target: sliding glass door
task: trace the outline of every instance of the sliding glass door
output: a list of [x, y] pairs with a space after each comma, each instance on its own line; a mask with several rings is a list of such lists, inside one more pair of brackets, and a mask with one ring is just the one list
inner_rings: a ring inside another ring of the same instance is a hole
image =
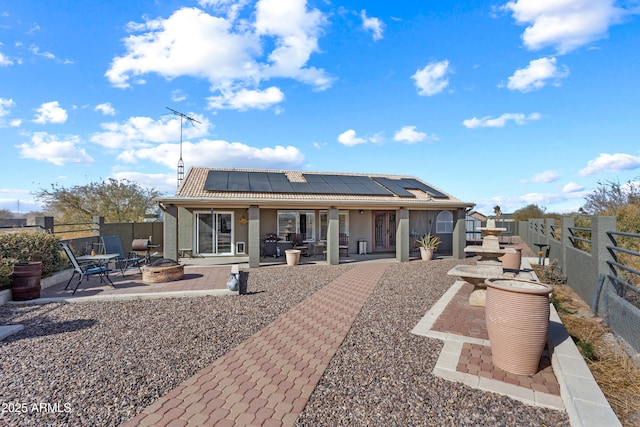
[[233, 214], [230, 212], [198, 212], [196, 215], [196, 225], [195, 229], [196, 239], [196, 253], [200, 255], [233, 255]]

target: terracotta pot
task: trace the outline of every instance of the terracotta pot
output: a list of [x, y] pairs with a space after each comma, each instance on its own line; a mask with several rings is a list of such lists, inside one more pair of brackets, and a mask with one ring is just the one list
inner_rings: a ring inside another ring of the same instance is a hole
[[300, 257], [301, 252], [300, 250], [292, 249], [288, 249], [284, 251], [286, 256], [287, 265], [292, 266], [298, 265]]
[[531, 375], [537, 372], [541, 355], [545, 347], [549, 325], [549, 295], [552, 290], [551, 286], [541, 283], [515, 279], [487, 279], [485, 283], [487, 287], [485, 314], [488, 334], [491, 346], [493, 364], [500, 369], [519, 375]]
[[433, 259], [434, 250], [431, 248], [420, 247], [421, 259], [424, 260], [429, 260]]
[[522, 256], [522, 248], [513, 248], [517, 251], [514, 253], [507, 253], [503, 255], [503, 256], [499, 258], [502, 262], [502, 266], [504, 270], [519, 271], [521, 266]]

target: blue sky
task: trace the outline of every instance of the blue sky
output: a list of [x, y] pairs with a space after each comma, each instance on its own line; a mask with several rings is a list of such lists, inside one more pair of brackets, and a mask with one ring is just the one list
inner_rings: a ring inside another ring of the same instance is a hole
[[419, 2], [300, 0], [105, 1], [91, 0], [57, 2], [25, 0], [0, 4], [0, 137], [3, 165], [0, 175], [0, 208], [25, 213], [39, 208], [32, 192], [55, 183], [67, 187], [112, 178], [126, 178], [168, 194], [175, 192], [180, 146], [180, 118], [165, 107], [170, 107], [201, 122], [184, 124], [182, 154], [185, 166], [268, 168], [414, 175], [491, 215], [496, 204], [506, 213], [534, 203], [556, 213], [577, 210], [599, 181], [628, 181], [640, 178], [640, 5], [638, 1], [578, 0], [459, 1]]

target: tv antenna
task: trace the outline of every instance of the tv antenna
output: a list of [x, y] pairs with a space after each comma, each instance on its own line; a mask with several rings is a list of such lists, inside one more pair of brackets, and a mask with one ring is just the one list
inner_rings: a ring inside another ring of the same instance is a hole
[[184, 114], [178, 111], [168, 107], [165, 107], [169, 110], [180, 117], [180, 155], [177, 168], [177, 185], [179, 189], [179, 187], [184, 178], [184, 163], [182, 157], [183, 130], [183, 121], [186, 120], [190, 122], [194, 126], [194, 122], [200, 124], [202, 123], [194, 118]]

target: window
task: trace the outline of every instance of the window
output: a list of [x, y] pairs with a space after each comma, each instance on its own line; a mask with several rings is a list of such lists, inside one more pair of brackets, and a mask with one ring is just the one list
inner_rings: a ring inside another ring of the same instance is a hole
[[278, 211], [278, 237], [282, 239], [287, 240], [290, 234], [302, 234], [304, 241], [315, 241], [315, 212], [311, 211]]
[[436, 233], [453, 233], [453, 215], [451, 211], [442, 211], [437, 215], [436, 222]]
[[[328, 219], [328, 211], [320, 211], [320, 241], [327, 241]], [[347, 211], [339, 212], [339, 233], [349, 234], [349, 230], [348, 221], [349, 216]]]

